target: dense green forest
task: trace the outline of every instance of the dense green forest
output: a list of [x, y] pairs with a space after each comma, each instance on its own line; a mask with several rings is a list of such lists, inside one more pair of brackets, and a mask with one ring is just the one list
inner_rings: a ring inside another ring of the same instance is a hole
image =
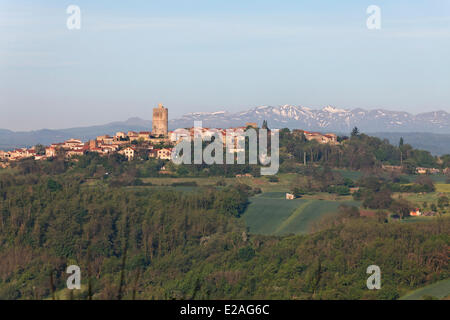
[[[45, 299], [64, 288], [67, 276], [64, 272], [67, 265], [74, 264], [81, 266], [84, 289], [76, 292], [74, 298], [113, 299], [220, 299], [224, 298], [335, 299], [394, 299], [411, 289], [448, 277], [448, 251], [450, 240], [450, 219], [438, 218], [429, 222], [410, 224], [386, 223], [382, 220], [359, 217], [356, 208], [341, 207], [339, 215], [318, 225], [316, 233], [305, 236], [261, 236], [248, 234], [240, 216], [247, 204], [251, 189], [241, 185], [205, 189], [197, 193], [186, 193], [161, 189], [110, 186], [92, 187], [86, 184], [79, 166], [60, 174], [43, 173], [48, 167], [39, 169], [39, 173], [0, 173], [0, 299]], [[382, 289], [373, 291], [366, 289], [366, 267], [372, 264], [379, 265], [382, 271]]]

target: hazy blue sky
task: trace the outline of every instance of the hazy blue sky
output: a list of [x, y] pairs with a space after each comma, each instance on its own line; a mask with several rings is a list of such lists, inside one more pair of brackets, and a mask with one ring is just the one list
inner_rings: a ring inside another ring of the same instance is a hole
[[[414, 113], [436, 110], [450, 111], [450, 0], [370, 0], [311, 1], [221, 0], [152, 1], [38, 0], [0, 0], [0, 128], [23, 130], [43, 128], [58, 128], [106, 123], [135, 116], [151, 119], [151, 108], [162, 102], [168, 107], [170, 119], [192, 111], [238, 111], [261, 105], [293, 104], [314, 107], [322, 107], [329, 104], [341, 108], [382, 108], [408, 111]], [[382, 30], [368, 30], [366, 8], [372, 4], [381, 6]], [[81, 30], [68, 30], [66, 8], [73, 3], [81, 8]]]

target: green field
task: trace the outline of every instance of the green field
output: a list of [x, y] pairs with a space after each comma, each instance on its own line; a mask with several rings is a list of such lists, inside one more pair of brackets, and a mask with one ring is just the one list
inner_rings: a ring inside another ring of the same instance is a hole
[[450, 296], [450, 279], [446, 279], [424, 287], [413, 291], [407, 294], [400, 298], [400, 300], [421, 300], [425, 297], [432, 297], [441, 299]]
[[155, 186], [167, 186], [173, 183], [188, 182], [196, 182], [199, 187], [207, 187], [216, 186], [217, 182], [220, 181], [224, 182], [228, 185], [239, 183], [247, 184], [253, 188], [261, 188], [263, 192], [273, 191], [282, 192], [289, 192], [292, 181], [296, 178], [296, 174], [278, 174], [279, 182], [269, 182], [267, 177], [241, 177], [237, 178], [233, 177], [232, 178], [214, 177], [188, 177], [178, 178], [166, 177], [144, 178], [140, 179], [146, 183], [151, 183]]
[[285, 199], [285, 193], [279, 192], [267, 192], [251, 198], [249, 206], [243, 216], [244, 219], [251, 233], [269, 235], [280, 235], [293, 233], [298, 234], [304, 234], [309, 232], [314, 222], [318, 221], [323, 217], [334, 214], [337, 210], [340, 204], [345, 204], [359, 206], [359, 202], [344, 200], [346, 201], [334, 201], [314, 199], [310, 197], [302, 199], [288, 200]]
[[437, 202], [438, 198], [438, 194], [436, 192], [433, 192], [429, 193], [422, 193], [424, 194], [416, 193], [395, 193], [393, 197], [396, 198], [402, 197], [403, 198], [420, 207], [423, 203], [423, 202], [427, 202], [429, 204]]
[[444, 184], [440, 183], [442, 184], [437, 184], [435, 185], [436, 189], [437, 192], [444, 193], [450, 193], [450, 184]]
[[0, 175], [5, 174], [13, 174], [17, 172], [17, 170], [10, 167], [5, 168], [1, 168], [0, 166]]
[[401, 223], [408, 223], [406, 224], [413, 223], [417, 223], [430, 221], [434, 219], [436, 219], [436, 217], [430, 216], [411, 216], [406, 219], [402, 219], [398, 222]]
[[[436, 192], [424, 193], [395, 193], [393, 196], [394, 199], [398, 199], [400, 197], [407, 200], [419, 208], [420, 208], [424, 211], [432, 210], [430, 208], [431, 204], [437, 204], [440, 197], [444, 195], [450, 196], [448, 193], [450, 193], [450, 184], [436, 184]], [[449, 212], [449, 208], [443, 209], [439, 209], [439, 212], [445, 214]], [[427, 203], [427, 208], [424, 208], [424, 203]]]
[[358, 180], [362, 175], [363, 177], [363, 172], [344, 169], [335, 169], [337, 170], [332, 170], [339, 173], [345, 178], [348, 178], [353, 180], [354, 181]]
[[[345, 169], [336, 169], [332, 171], [339, 172], [344, 178], [348, 178], [351, 179], [355, 181], [357, 180], [365, 174], [361, 171], [356, 171]], [[446, 175], [440, 174], [434, 174], [427, 177], [429, 177], [437, 184], [445, 184], [448, 178]], [[421, 175], [416, 175], [410, 174], [408, 175], [404, 175], [411, 183], [415, 181]], [[388, 177], [388, 172], [385, 172], [384, 175]]]
[[[445, 183], [448, 178], [448, 177], [442, 174], [434, 174], [427, 177], [430, 177], [432, 181], [433, 180], [434, 183]], [[416, 179], [421, 175], [407, 175], [406, 177], [412, 182], [416, 181]]]
[[210, 177], [187, 177], [183, 178], [161, 177], [157, 177], [153, 178], [140, 178], [145, 183], [150, 183], [156, 186], [167, 186], [173, 183], [194, 182], [199, 186], [208, 186], [215, 185], [218, 181], [222, 180], [229, 184], [236, 181], [234, 178]]

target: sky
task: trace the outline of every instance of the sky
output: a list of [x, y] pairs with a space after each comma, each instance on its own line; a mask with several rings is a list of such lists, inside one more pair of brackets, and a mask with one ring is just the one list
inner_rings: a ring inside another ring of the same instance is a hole
[[[137, 117], [151, 120], [152, 110], [160, 102], [169, 108], [169, 119], [191, 112], [225, 111], [236, 112], [263, 105], [275, 106], [288, 104], [319, 108], [329, 105], [346, 109], [361, 108], [370, 109], [379, 108], [417, 113], [439, 110], [450, 112], [450, 0], [339, 0], [292, 0], [173, 0], [169, 1], [41, 0], [0, 0], [0, 128], [18, 131], [46, 128], [54, 129], [102, 124]], [[370, 15], [366, 11], [370, 5], [377, 5], [381, 11], [381, 29], [369, 30], [365, 24]], [[66, 23], [70, 15], [66, 11], [69, 5], [78, 5], [81, 13], [80, 30], [68, 30]]]

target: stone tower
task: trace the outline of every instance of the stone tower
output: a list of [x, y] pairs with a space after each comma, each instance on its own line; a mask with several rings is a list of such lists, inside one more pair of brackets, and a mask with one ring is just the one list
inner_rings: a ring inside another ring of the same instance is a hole
[[153, 108], [152, 130], [152, 135], [156, 136], [161, 135], [167, 137], [168, 133], [168, 109], [166, 108], [161, 104], [159, 104], [157, 108]]

